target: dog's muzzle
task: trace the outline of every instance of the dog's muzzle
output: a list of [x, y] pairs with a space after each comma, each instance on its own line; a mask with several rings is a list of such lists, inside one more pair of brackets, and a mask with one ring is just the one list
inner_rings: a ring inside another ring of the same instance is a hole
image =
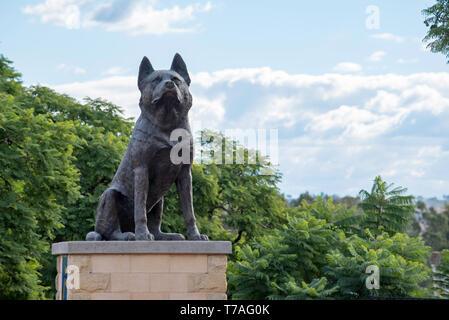
[[153, 104], [157, 104], [164, 96], [169, 97], [176, 98], [178, 102], [181, 102], [181, 94], [179, 90], [172, 81], [167, 81], [159, 91], [157, 91], [153, 98], [151, 102]]

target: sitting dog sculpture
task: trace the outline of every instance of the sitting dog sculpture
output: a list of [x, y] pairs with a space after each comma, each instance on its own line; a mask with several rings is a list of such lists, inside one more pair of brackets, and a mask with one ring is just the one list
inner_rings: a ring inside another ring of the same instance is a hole
[[[140, 65], [138, 79], [138, 87], [141, 93], [139, 104], [141, 111], [125, 153], [110, 186], [102, 195], [99, 202], [96, 220], [95, 231], [88, 233], [86, 237], [87, 241], [110, 240], [185, 240], [184, 236], [176, 233], [162, 233], [161, 228], [164, 196], [174, 182], [177, 189], [189, 240], [208, 240], [207, 236], [199, 233], [196, 223], [192, 200], [192, 185], [191, 166], [193, 159], [193, 145], [188, 118], [188, 112], [192, 105], [192, 97], [189, 91], [190, 79], [186, 66], [180, 55], [176, 54], [173, 60], [170, 70], [154, 70], [148, 58], [144, 57]], [[171, 141], [171, 133], [176, 129], [182, 129], [189, 134], [189, 161], [178, 163], [171, 161], [171, 150], [177, 144], [179, 140]]]

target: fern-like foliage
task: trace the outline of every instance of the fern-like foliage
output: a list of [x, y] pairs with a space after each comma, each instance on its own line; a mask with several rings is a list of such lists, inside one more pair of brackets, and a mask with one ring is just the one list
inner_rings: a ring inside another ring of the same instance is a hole
[[445, 248], [442, 252], [440, 263], [436, 269], [434, 273], [434, 284], [435, 290], [442, 298], [449, 299], [449, 250]]
[[309, 283], [303, 282], [299, 283], [293, 279], [290, 281], [284, 283], [280, 286], [275, 285], [279, 293], [268, 296], [268, 299], [273, 300], [300, 300], [323, 299], [328, 299], [332, 297], [338, 291], [338, 287], [336, 286], [327, 289], [328, 281], [325, 277], [321, 277], [323, 278], [313, 280]]
[[448, 26], [449, 4], [449, 0], [437, 0], [435, 4], [428, 8], [422, 11], [422, 14], [426, 16], [424, 23], [429, 29], [427, 34], [423, 40], [427, 43], [427, 48], [432, 52], [445, 54], [447, 58], [449, 64], [449, 37]]
[[405, 195], [407, 188], [396, 187], [392, 184], [388, 184], [382, 180], [380, 176], [376, 176], [371, 191], [362, 190], [358, 193], [361, 200], [359, 205], [364, 212], [360, 217], [358, 223], [362, 230], [367, 228], [373, 233], [377, 235], [385, 232], [392, 236], [398, 232], [402, 233], [406, 232], [407, 227], [411, 220], [415, 208], [413, 204], [414, 197], [410, 195]]
[[[429, 289], [421, 287], [420, 283], [428, 279], [430, 275], [430, 270], [426, 264], [426, 259], [431, 248], [425, 246], [422, 240], [415, 238], [411, 238], [404, 234], [399, 233], [391, 237], [386, 233], [375, 237], [366, 229], [364, 239], [355, 234], [346, 239], [342, 239], [343, 246], [339, 249], [333, 250], [327, 255], [328, 265], [322, 270], [330, 283], [339, 286], [338, 298], [348, 299], [366, 299], [372, 296], [393, 297], [427, 297], [431, 295]], [[366, 280], [371, 274], [367, 272], [367, 267], [373, 265], [379, 267], [379, 289], [367, 289]]]
[[275, 299], [312, 298], [325, 299], [336, 291], [335, 287], [327, 287], [327, 281], [322, 279], [320, 270], [326, 263], [325, 256], [334, 241], [334, 234], [329, 223], [306, 212], [293, 212], [288, 218], [288, 223], [282, 230], [274, 232], [272, 236], [265, 236], [252, 246], [246, 245], [242, 247], [236, 247], [237, 257], [236, 262], [231, 262], [228, 275], [229, 288], [232, 293], [232, 299]]

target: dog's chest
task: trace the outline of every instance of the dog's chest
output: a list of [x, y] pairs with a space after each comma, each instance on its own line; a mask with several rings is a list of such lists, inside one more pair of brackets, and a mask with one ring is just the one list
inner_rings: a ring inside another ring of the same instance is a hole
[[151, 181], [155, 181], [158, 183], [172, 183], [175, 179], [181, 167], [181, 164], [175, 164], [171, 159], [173, 147], [179, 142], [175, 141], [170, 141], [169, 136], [151, 133], [136, 128], [131, 139], [132, 149], [133, 162], [144, 166], [148, 168], [149, 177]]
[[176, 180], [182, 168], [182, 164], [174, 164], [170, 159], [170, 148], [162, 148], [157, 150], [154, 156], [149, 164], [149, 171], [148, 169], [149, 177], [149, 199], [157, 199], [165, 195], [172, 185]]

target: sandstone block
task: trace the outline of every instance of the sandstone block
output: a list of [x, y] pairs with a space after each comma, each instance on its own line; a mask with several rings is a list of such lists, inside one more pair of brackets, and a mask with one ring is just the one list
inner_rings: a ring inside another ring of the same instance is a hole
[[207, 255], [187, 255], [189, 254], [184, 255], [180, 254], [181, 255], [172, 255], [170, 258], [170, 272], [181, 272], [206, 273], [208, 266]]
[[207, 299], [210, 300], [227, 300], [227, 294], [225, 293], [208, 293], [207, 295]]
[[76, 265], [79, 269], [80, 272], [88, 272], [92, 271], [90, 267], [90, 259], [88, 255], [71, 255], [69, 256], [68, 257], [68, 265]]
[[83, 290], [85, 291], [92, 292], [100, 290], [105, 290], [108, 288], [110, 279], [110, 275], [105, 273], [80, 273], [80, 289], [78, 290]]
[[169, 272], [170, 264], [170, 256], [161, 254], [151, 254], [143, 255], [137, 254], [131, 256], [130, 261], [131, 272], [141, 272], [156, 273]]
[[183, 292], [187, 292], [188, 290], [189, 275], [180, 273], [181, 274], [170, 273], [172, 274], [150, 274], [150, 288], [151, 292], [165, 292], [174, 293]]
[[225, 255], [209, 255], [208, 258], [208, 267], [207, 272], [210, 273], [225, 273], [227, 268], [227, 256]]
[[100, 292], [96, 292], [91, 294], [91, 300], [128, 300], [131, 298], [131, 294], [129, 293], [120, 293]]
[[207, 294], [205, 293], [170, 293], [169, 296], [169, 300], [207, 300]]
[[128, 292], [132, 293], [137, 292], [150, 292], [150, 273], [111, 273], [111, 292]]
[[218, 273], [209, 273], [205, 274], [193, 274], [190, 279], [189, 284], [189, 292], [226, 292], [227, 286], [226, 278], [226, 274]]
[[131, 299], [134, 300], [168, 300], [169, 298], [169, 294], [167, 293], [151, 293], [147, 292], [145, 293], [131, 293]]
[[128, 272], [130, 272], [130, 255], [111, 255], [107, 254], [103, 255], [97, 254], [99, 255], [92, 255], [91, 258], [92, 268], [92, 272], [97, 273]]

